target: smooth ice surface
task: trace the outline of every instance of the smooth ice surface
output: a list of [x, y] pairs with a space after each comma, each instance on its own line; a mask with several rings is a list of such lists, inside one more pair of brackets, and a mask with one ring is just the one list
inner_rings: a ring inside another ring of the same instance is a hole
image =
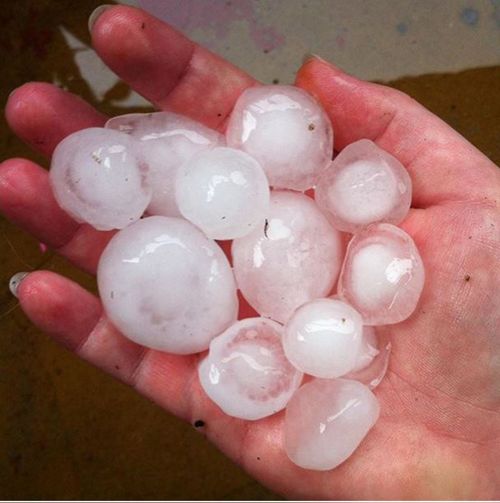
[[374, 327], [364, 325], [362, 331], [361, 344], [355, 364], [351, 371], [361, 370], [366, 367], [373, 361], [374, 357], [378, 355], [379, 351], [378, 347], [379, 343]]
[[362, 139], [345, 147], [322, 174], [315, 190], [315, 198], [319, 206], [331, 214], [334, 226], [339, 230], [354, 233], [372, 223], [385, 222], [396, 224], [402, 221], [407, 214], [411, 203], [412, 184], [408, 173], [402, 164], [394, 157], [369, 140]]
[[180, 354], [194, 353], [207, 349], [211, 339], [220, 333], [236, 320], [238, 304], [236, 294], [236, 287], [230, 266], [223, 252], [215, 242], [208, 239], [192, 224], [179, 218], [155, 216], [143, 219], [118, 233], [109, 243], [100, 260], [98, 270], [98, 284], [100, 296], [109, 320], [129, 338], [147, 347]]
[[265, 224], [243, 238], [235, 239], [232, 245], [233, 266], [238, 285], [243, 295], [254, 309], [262, 315], [283, 323], [287, 321], [297, 307], [312, 299], [326, 296], [334, 286], [342, 261], [342, 249], [340, 233], [332, 227], [312, 199], [302, 194], [286, 191], [272, 191], [270, 205]]
[[211, 239], [228, 240], [243, 236], [251, 232], [255, 227], [264, 225], [264, 221], [269, 205], [269, 185], [263, 169], [256, 160], [244, 152], [229, 148], [221, 147], [199, 153], [180, 168], [177, 176], [176, 189], [176, 198], [178, 207], [182, 215], [197, 226]]
[[379, 325], [399, 323], [409, 317], [415, 309], [422, 291], [425, 277], [424, 267], [418, 251], [411, 237], [401, 229], [390, 224], [374, 224], [353, 237], [349, 244], [339, 281], [339, 295], [356, 308], [363, 317], [364, 323], [368, 325]]
[[302, 468], [317, 470], [330, 470], [341, 464], [354, 452], [378, 419], [380, 406], [376, 397], [366, 386], [356, 381], [341, 379], [315, 379], [300, 387], [290, 401], [286, 409], [284, 429], [284, 443], [286, 453], [293, 462]]
[[140, 218], [151, 200], [151, 189], [146, 180], [145, 171], [138, 159], [136, 142], [125, 134], [102, 128], [88, 128], [69, 135], [59, 143], [53, 154], [49, 177], [54, 195], [59, 205], [78, 222], [85, 222], [100, 230], [122, 229]]
[[153, 189], [153, 194], [151, 202], [147, 209], [150, 215], [180, 216], [175, 199], [175, 182], [177, 170], [194, 155], [204, 150], [225, 144], [225, 140], [223, 135], [188, 118], [171, 112], [156, 112], [154, 113], [136, 113], [113, 117], [107, 122], [105, 127], [118, 130], [128, 134], [140, 141], [140, 155], [148, 167], [148, 178]]
[[275, 322], [264, 318], [249, 318], [237, 322], [211, 342], [208, 356], [203, 360], [199, 367], [199, 378], [203, 388], [207, 394], [226, 414], [243, 419], [256, 420], [273, 414], [283, 409], [302, 381], [302, 374], [291, 365], [284, 355], [281, 342], [282, 326]]
[[278, 86], [274, 85], [249, 88], [241, 94], [230, 117], [226, 133], [227, 142], [230, 147], [242, 149], [257, 159], [263, 167], [273, 188], [286, 188], [298, 190], [306, 190], [315, 184], [319, 175], [328, 166], [333, 154], [333, 131], [331, 122], [315, 99], [305, 91], [293, 86]]
[[331, 299], [318, 299], [308, 302], [297, 309], [285, 326], [283, 345], [286, 356], [294, 366], [303, 372], [317, 377], [328, 378], [339, 377], [349, 372], [355, 368], [361, 355], [363, 329], [361, 316], [350, 306], [343, 301]]

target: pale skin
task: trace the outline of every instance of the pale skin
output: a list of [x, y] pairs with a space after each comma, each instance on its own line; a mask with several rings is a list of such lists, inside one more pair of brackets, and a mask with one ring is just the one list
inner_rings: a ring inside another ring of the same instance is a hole
[[[299, 69], [296, 82], [319, 99], [334, 123], [336, 150], [361, 138], [369, 138], [400, 159], [409, 171], [414, 187], [412, 210], [401, 226], [415, 239], [428, 273], [422, 297], [414, 314], [405, 322], [380, 329], [392, 341], [393, 349], [388, 374], [375, 392], [381, 403], [381, 418], [356, 453], [337, 469], [321, 473], [300, 469], [288, 460], [282, 446], [283, 413], [253, 423], [225, 416], [202, 392], [195, 372], [199, 356], [177, 356], [146, 349], [126, 340], [104, 318], [99, 300], [76, 284], [52, 272], [39, 271], [29, 274], [18, 288], [20, 306], [34, 324], [86, 360], [128, 384], [172, 413], [192, 423], [201, 418], [206, 424], [204, 432], [216, 446], [266, 486], [288, 497], [342, 499], [487, 499], [500, 497], [500, 263], [500, 171], [492, 162], [446, 124], [403, 93], [355, 79], [325, 61], [312, 57]], [[92, 28], [93, 47], [114, 72], [160, 109], [174, 110], [221, 130], [240, 92], [256, 82], [249, 76], [138, 9], [118, 5], [103, 12]], [[6, 217], [86, 271], [94, 272], [100, 254], [112, 235], [75, 223], [57, 207], [49, 188], [46, 170], [26, 159], [10, 159], [0, 164], [0, 209]], [[49, 84], [29, 83], [14, 91], [6, 107], [7, 120], [18, 136], [48, 157], [59, 141], [73, 131], [103, 124], [106, 118], [80, 99]]]

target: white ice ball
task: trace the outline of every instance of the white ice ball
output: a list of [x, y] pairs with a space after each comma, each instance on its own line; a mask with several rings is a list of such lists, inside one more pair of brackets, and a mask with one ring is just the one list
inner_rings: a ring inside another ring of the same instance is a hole
[[295, 367], [303, 372], [317, 377], [328, 378], [340, 377], [354, 369], [360, 355], [363, 330], [362, 319], [359, 313], [344, 301], [331, 299], [315, 299], [303, 305], [296, 310], [285, 326], [283, 342], [285, 354]]
[[148, 178], [153, 189], [152, 200], [147, 210], [150, 215], [181, 216], [175, 200], [175, 182], [177, 170], [194, 155], [202, 151], [225, 144], [225, 139], [223, 135], [189, 118], [170, 112], [156, 112], [154, 113], [136, 113], [113, 117], [107, 122], [105, 127], [118, 130], [128, 134], [140, 142], [140, 150], [142, 158], [148, 167]]
[[362, 316], [365, 324], [370, 325], [394, 324], [404, 320], [410, 316], [415, 309], [423, 288], [425, 275], [424, 268], [418, 249], [410, 236], [401, 229], [390, 224], [373, 224], [353, 237], [349, 244], [339, 281], [339, 295], [356, 308]]
[[306, 190], [315, 184], [319, 175], [328, 166], [333, 154], [333, 130], [330, 120], [315, 99], [305, 91], [293, 86], [273, 86], [252, 87], [243, 92], [237, 101], [230, 118], [226, 132], [228, 146], [244, 150], [258, 160], [264, 169], [271, 185], [275, 188], [286, 188], [298, 190]]
[[101, 256], [98, 269], [98, 287], [105, 311], [111, 322], [129, 338], [138, 343], [151, 348], [179, 354], [195, 353], [207, 349], [210, 340], [224, 330], [236, 320], [238, 306], [236, 287], [230, 266], [223, 252], [215, 242], [208, 239], [192, 224], [179, 218], [155, 216], [142, 219], [114, 236]]
[[376, 422], [379, 416], [380, 407], [377, 398], [366, 386], [358, 382], [345, 379], [315, 379], [301, 386], [290, 401], [286, 409], [284, 428], [284, 444], [287, 455], [294, 463], [303, 468], [315, 470], [329, 470], [335, 468], [351, 456]]
[[319, 206], [331, 214], [333, 224], [338, 230], [354, 233], [372, 223], [385, 222], [396, 224], [401, 222], [408, 213], [411, 202], [412, 184], [408, 173], [402, 164], [397, 159], [368, 139], [362, 139], [344, 148], [320, 177], [315, 192], [315, 198]]
[[312, 199], [300, 193], [284, 191], [272, 191], [265, 225], [261, 226], [245, 237], [234, 240], [232, 246], [233, 266], [239, 289], [252, 307], [261, 315], [285, 323], [297, 307], [312, 299], [326, 296], [332, 289], [336, 281], [342, 261], [342, 249], [340, 233], [334, 229]]
[[227, 240], [241, 237], [249, 233], [259, 225], [263, 227], [269, 204], [269, 188], [267, 179], [263, 170], [257, 161], [244, 152], [229, 148], [221, 147], [199, 153], [181, 167], [177, 175], [176, 190], [177, 205], [182, 215], [197, 226], [211, 239]]
[[302, 374], [289, 363], [283, 352], [281, 340], [282, 334], [282, 326], [275, 322], [262, 318], [249, 318], [237, 322], [211, 342], [208, 356], [199, 365], [199, 377], [202, 387], [210, 398], [228, 415], [249, 420], [256, 420], [273, 414], [283, 409], [301, 382]]
[[137, 143], [126, 134], [101, 128], [88, 128], [69, 135], [58, 144], [52, 157], [50, 173], [50, 181], [55, 198], [60, 206], [77, 221], [88, 223], [98, 230], [122, 229], [140, 218], [151, 200], [151, 188], [146, 179], [145, 169], [138, 160]]
[[374, 327], [365, 325], [362, 331], [361, 345], [356, 362], [351, 372], [355, 372], [361, 370], [369, 366], [373, 360], [379, 353], [379, 342]]

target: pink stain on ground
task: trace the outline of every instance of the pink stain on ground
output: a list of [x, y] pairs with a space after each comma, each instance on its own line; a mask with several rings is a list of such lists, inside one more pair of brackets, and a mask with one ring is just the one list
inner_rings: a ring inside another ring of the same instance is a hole
[[[210, 0], [139, 0], [140, 6], [157, 17], [167, 22], [180, 30], [188, 33], [196, 29], [209, 30], [213, 31], [216, 39], [223, 39], [227, 37], [232, 23], [240, 21], [246, 22], [252, 39], [258, 49], [268, 52], [283, 45], [285, 41], [284, 36], [273, 27], [269, 25], [263, 25], [255, 12], [256, 3], [252, 0], [236, 0], [232, 1]], [[213, 48], [214, 44], [206, 43]]]

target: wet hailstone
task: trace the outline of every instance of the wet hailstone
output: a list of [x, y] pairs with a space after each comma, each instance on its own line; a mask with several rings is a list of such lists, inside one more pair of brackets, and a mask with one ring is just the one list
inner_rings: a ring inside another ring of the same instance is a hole
[[60, 206], [79, 223], [87, 223], [99, 230], [121, 229], [140, 218], [151, 200], [151, 189], [146, 179], [144, 166], [138, 160], [136, 142], [124, 133], [100, 128], [89, 128], [71, 134], [59, 143], [55, 150], [52, 158], [49, 178], [55, 198]]
[[304, 304], [295, 311], [285, 326], [283, 344], [285, 353], [289, 360], [302, 372], [318, 377], [327, 378], [339, 377], [353, 370], [364, 363], [358, 361], [361, 357], [361, 349], [368, 354], [369, 349], [362, 347], [363, 333], [362, 319], [358, 312], [345, 302], [334, 299], [317, 299]]
[[128, 134], [139, 141], [140, 156], [148, 167], [148, 178], [153, 190], [152, 198], [147, 210], [150, 215], [175, 216], [181, 216], [175, 200], [175, 182], [177, 171], [182, 165], [196, 154], [202, 151], [225, 144], [224, 136], [217, 132], [189, 118], [170, 112], [157, 112], [153, 113], [135, 113], [114, 117], [106, 123], [106, 128], [115, 129]]
[[236, 294], [236, 288], [230, 266], [223, 252], [215, 242], [208, 239], [190, 223], [178, 218], [156, 216], [143, 219], [123, 230], [113, 237], [100, 258], [97, 277], [100, 296], [107, 316], [125, 336], [147, 347], [179, 354], [195, 353], [207, 349], [211, 339], [219, 334], [236, 320], [238, 304]]
[[315, 198], [321, 208], [329, 212], [334, 226], [339, 230], [354, 233], [372, 223], [385, 222], [396, 224], [401, 222], [408, 213], [411, 202], [411, 180], [404, 166], [394, 157], [369, 140], [363, 139], [349, 145], [343, 149], [321, 176], [315, 190]]
[[329, 119], [314, 98], [305, 91], [293, 86], [273, 86], [252, 87], [243, 92], [237, 101], [230, 118], [226, 133], [228, 146], [243, 150], [257, 159], [265, 170], [271, 186], [275, 188], [285, 188], [299, 190], [306, 190], [315, 184], [319, 175], [328, 166], [333, 153], [333, 130]]
[[390, 224], [374, 224], [355, 235], [349, 243], [342, 271], [339, 280], [339, 295], [359, 311], [366, 325], [381, 325], [398, 323], [409, 317], [415, 309], [423, 288], [425, 272], [420, 255], [411, 237], [401, 229]]
[[269, 204], [269, 185], [263, 170], [257, 161], [243, 151], [221, 147], [199, 153], [181, 167], [177, 175], [176, 188], [177, 205], [182, 215], [201, 229], [209, 238], [226, 240], [244, 236], [258, 226], [263, 227]]
[[199, 366], [199, 378], [202, 386], [207, 394], [226, 414], [243, 419], [256, 420], [273, 414], [283, 409], [300, 384], [303, 375], [289, 363], [283, 352], [281, 341], [283, 327], [276, 322], [263, 318], [249, 318], [237, 322], [220, 335], [211, 341], [208, 355]]
[[344, 379], [314, 379], [301, 387], [294, 395], [286, 407], [284, 430], [284, 447], [289, 458], [300, 467], [316, 470], [331, 470], [346, 460], [363, 440], [378, 419], [380, 407], [377, 399], [368, 387], [356, 381]]
[[340, 268], [342, 259], [342, 250], [340, 233], [333, 228], [312, 199], [302, 194], [288, 191], [272, 191], [269, 210], [267, 214], [265, 224], [243, 238], [235, 239], [232, 245], [233, 266], [238, 286], [246, 300], [261, 315], [283, 323], [287, 321], [297, 307], [310, 300], [328, 295], [335, 284]]

